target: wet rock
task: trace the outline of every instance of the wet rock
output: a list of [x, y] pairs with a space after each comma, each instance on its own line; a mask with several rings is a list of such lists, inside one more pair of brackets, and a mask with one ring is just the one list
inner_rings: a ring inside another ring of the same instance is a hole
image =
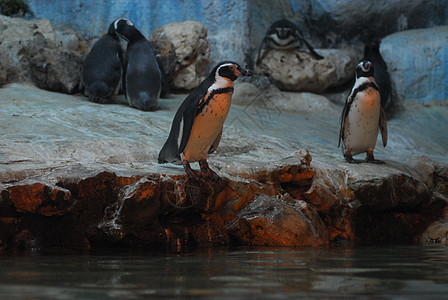
[[21, 213], [38, 214], [45, 216], [61, 215], [67, 212], [73, 204], [70, 191], [56, 186], [47, 185], [40, 183], [29, 184], [12, 186], [7, 189], [10, 198], [17, 212]]
[[399, 101], [407, 101], [412, 100], [422, 102], [427, 102], [431, 100], [448, 100], [448, 85], [446, 79], [448, 75], [446, 58], [448, 54], [448, 26], [441, 26], [428, 29], [420, 29], [404, 31], [392, 34], [384, 38], [381, 43], [380, 50], [382, 55], [388, 66], [390, 74], [392, 86], [392, 96]]
[[[157, 28], [151, 35], [150, 39], [156, 44], [163, 44], [157, 40], [162, 40], [165, 45], [170, 45], [164, 40], [166, 39], [173, 45], [176, 57], [176, 61], [175, 72], [173, 82], [174, 89], [179, 89], [190, 90], [196, 87], [205, 78], [208, 65], [210, 61], [210, 44], [207, 38], [207, 28], [200, 23], [195, 21], [186, 21], [184, 22], [170, 23], [165, 26]], [[169, 52], [169, 50], [163, 50], [163, 52]]]
[[75, 86], [79, 85], [79, 74], [80, 60], [83, 42], [75, 32], [69, 28], [63, 25], [53, 26], [49, 20], [27, 20], [0, 16], [0, 50], [1, 54], [0, 71], [0, 77], [4, 77], [3, 83], [20, 82], [32, 82], [35, 80], [39, 87], [50, 90], [65, 92], [75, 92]]
[[327, 229], [315, 210], [309, 206], [306, 202], [289, 198], [277, 197], [258, 196], [255, 200], [242, 210], [239, 213], [237, 222], [233, 223], [230, 228], [233, 237], [238, 240], [241, 244], [255, 246], [264, 246], [268, 245], [285, 246], [317, 246], [329, 243]]
[[[276, 111], [274, 107], [233, 105], [225, 126], [220, 147], [208, 157], [209, 164], [223, 178], [217, 182], [194, 182], [188, 179], [182, 167], [157, 164], [157, 155], [168, 134], [173, 114], [186, 95], [174, 95], [172, 100], [161, 102], [162, 109], [156, 114], [149, 114], [118, 104], [100, 106], [81, 97], [54, 93], [27, 86], [15, 84], [0, 89], [0, 97], [4, 99], [0, 113], [0, 128], [7, 128], [0, 135], [0, 250], [26, 249], [43, 250], [51, 247], [92, 248], [123, 246], [136, 247], [170, 247], [228, 245], [318, 245], [347, 240], [357, 243], [417, 243], [443, 235], [442, 222], [448, 199], [448, 168], [446, 162], [447, 132], [439, 130], [448, 123], [448, 111], [445, 106], [420, 106], [411, 111], [400, 112], [389, 125], [391, 136], [389, 147], [375, 149], [377, 157], [386, 161], [385, 165], [359, 164], [346, 164], [336, 146], [339, 114], [316, 107], [307, 111]], [[427, 228], [437, 228], [435, 233], [425, 233]], [[281, 102], [284, 98], [272, 99]]]
[[354, 71], [359, 59], [356, 51], [348, 49], [319, 49], [316, 51], [325, 58], [321, 60], [314, 59], [308, 52], [301, 50], [273, 50], [275, 49], [263, 53], [261, 62], [257, 69], [263, 75], [270, 76], [275, 85], [282, 90], [297, 91], [322, 92], [328, 88], [341, 85], [349, 80], [353, 77]]

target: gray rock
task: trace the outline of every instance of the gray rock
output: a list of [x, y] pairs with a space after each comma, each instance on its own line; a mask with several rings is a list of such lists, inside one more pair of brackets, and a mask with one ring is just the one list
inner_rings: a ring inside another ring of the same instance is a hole
[[[86, 247], [100, 241], [132, 246], [175, 245], [188, 243], [211, 245], [228, 245], [236, 240], [238, 245], [322, 245], [343, 239], [364, 242], [412, 242], [443, 237], [447, 223], [434, 224], [434, 231], [420, 237], [430, 223], [447, 217], [443, 210], [448, 196], [447, 135], [448, 113], [448, 107], [423, 105], [401, 112], [388, 124], [390, 139], [387, 148], [374, 149], [378, 158], [387, 161], [384, 165], [361, 164], [353, 165], [345, 162], [337, 146], [339, 114], [316, 105], [311, 110], [295, 112], [288, 108], [277, 111], [274, 107], [232, 105], [218, 150], [207, 157], [211, 167], [224, 178], [218, 183], [207, 182], [195, 183], [188, 180], [181, 166], [157, 164], [157, 154], [167, 137], [174, 113], [186, 95], [173, 95], [172, 99], [161, 101], [161, 109], [156, 113], [143, 112], [120, 104], [100, 105], [81, 97], [50, 92], [28, 86], [16, 84], [0, 89], [2, 107], [0, 114], [0, 155], [0, 211], [4, 217], [0, 219], [1, 249], [31, 241], [34, 247], [57, 246]], [[281, 103], [282, 97], [271, 100]]]
[[[79, 85], [79, 73], [80, 59], [82, 48], [82, 41], [74, 31], [67, 27], [62, 25], [53, 26], [49, 20], [28, 20], [18, 19], [0, 16], [0, 54], [0, 83], [21, 82], [31, 82], [35, 79], [40, 88], [65, 92], [77, 90], [73, 87]], [[46, 74], [44, 79], [39, 74], [47, 73], [49, 72], [53, 74]]]
[[308, 52], [301, 50], [275, 50], [273, 49], [264, 54], [260, 64], [256, 69], [262, 74], [271, 77], [275, 85], [281, 89], [289, 91], [299, 91], [322, 92], [328, 88], [338, 86], [350, 80], [354, 75], [354, 71], [356, 66], [359, 61], [359, 58], [355, 50], [349, 49], [319, 49], [316, 51], [325, 58], [317, 61]]
[[178, 89], [191, 90], [200, 84], [205, 77], [210, 60], [210, 44], [207, 38], [207, 29], [201, 23], [193, 21], [187, 21], [183, 22], [171, 23], [157, 29], [152, 33], [151, 38], [156, 45], [158, 39], [166, 39], [173, 45], [176, 57], [175, 71], [173, 81], [173, 88]]
[[177, 59], [176, 54], [173, 43], [169, 40], [165, 33], [161, 30], [157, 30], [152, 34], [148, 37], [148, 39], [155, 49], [162, 64], [168, 80], [171, 86], [174, 79], [176, 70], [176, 65]]
[[399, 32], [388, 36], [382, 40], [380, 50], [383, 57], [388, 66], [391, 79], [392, 89], [392, 99], [395, 101], [405, 101], [412, 100], [422, 102], [427, 102], [431, 100], [448, 100], [448, 59], [448, 26], [441, 26], [428, 29], [421, 29]]
[[80, 67], [82, 63], [82, 57], [79, 53], [68, 50], [42, 48], [37, 54], [30, 58], [31, 76], [32, 81], [40, 88], [52, 91], [72, 94], [78, 91], [80, 80]]

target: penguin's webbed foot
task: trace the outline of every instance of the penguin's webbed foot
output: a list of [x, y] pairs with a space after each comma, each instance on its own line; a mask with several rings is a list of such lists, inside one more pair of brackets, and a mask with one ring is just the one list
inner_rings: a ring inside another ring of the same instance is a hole
[[203, 159], [199, 161], [200, 169], [201, 167], [202, 174], [216, 182], [217, 181], [220, 179], [220, 176], [218, 175], [210, 168], [206, 159]]
[[201, 173], [198, 171], [192, 169], [188, 161], [186, 160], [184, 160], [183, 163], [184, 170], [185, 170], [189, 178], [194, 180], [196, 181], [200, 181], [201, 179]]
[[361, 162], [358, 160], [353, 159], [353, 158], [349, 150], [347, 149], [345, 154], [344, 155], [345, 160], [349, 163], [354, 164], [358, 164]]
[[386, 162], [379, 160], [375, 159], [373, 154], [373, 150], [371, 151], [367, 151], [366, 160], [367, 163], [379, 164], [383, 164]]

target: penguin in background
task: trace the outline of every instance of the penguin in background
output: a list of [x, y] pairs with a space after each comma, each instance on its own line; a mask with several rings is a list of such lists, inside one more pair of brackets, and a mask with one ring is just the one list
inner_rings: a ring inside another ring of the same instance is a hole
[[169, 91], [167, 82], [164, 82], [166, 78], [161, 62], [158, 58], [155, 50], [150, 43], [133, 24], [130, 20], [122, 18], [115, 21], [114, 25], [115, 31], [118, 35], [127, 41], [127, 47], [124, 67], [123, 88], [129, 105], [144, 111], [153, 111], [159, 108], [158, 101], [160, 96], [164, 96]]
[[119, 39], [115, 32], [114, 21], [110, 25], [106, 34], [97, 41], [96, 41], [83, 62], [82, 67], [80, 89], [84, 88], [84, 95], [88, 96], [90, 101], [103, 104], [114, 102], [111, 97], [117, 94], [120, 88], [123, 70], [122, 67], [123, 60], [122, 58], [123, 54]]
[[[227, 61], [223, 61], [216, 66], [210, 73], [206, 79], [183, 101], [175, 115], [168, 138], [159, 154], [158, 161], [161, 164], [167, 163], [182, 164], [189, 177], [195, 180], [200, 180], [201, 176], [215, 180], [220, 178], [214, 171], [209, 168], [207, 161], [207, 154], [214, 152], [218, 146], [222, 135], [223, 125], [228, 113], [234, 88], [234, 81], [239, 77], [252, 75], [252, 72], [243, 68], [235, 62]], [[191, 168], [190, 163], [199, 161], [201, 173]]]
[[263, 56], [266, 55], [269, 49], [289, 49], [300, 48], [304, 45], [307, 47], [310, 53], [314, 58], [319, 60], [325, 58], [314, 51], [313, 47], [305, 40], [305, 39], [301, 31], [295, 24], [290, 21], [285, 19], [282, 19], [275, 22], [271, 25], [267, 31], [263, 40], [259, 48], [256, 64], [258, 65], [261, 61], [262, 57], [260, 56], [262, 49], [267, 49]]
[[373, 152], [377, 139], [379, 128], [381, 132], [383, 146], [386, 147], [388, 136], [385, 112], [381, 105], [381, 101], [380, 90], [374, 79], [374, 66], [370, 61], [364, 60], [356, 66], [356, 81], [346, 101], [341, 117], [340, 129], [338, 147], [342, 145], [342, 152], [347, 162], [352, 163], [359, 163], [360, 161], [353, 159], [353, 155], [366, 152], [366, 161], [370, 163], [385, 163], [374, 158]]
[[389, 105], [388, 106], [388, 102], [391, 92], [391, 86], [390, 77], [388, 71], [387, 66], [381, 55], [379, 50], [380, 44], [379, 38], [372, 38], [369, 42], [365, 44], [364, 55], [363, 60], [368, 60], [373, 64], [374, 70], [374, 77], [377, 84], [380, 90], [381, 100], [382, 107], [386, 109]]

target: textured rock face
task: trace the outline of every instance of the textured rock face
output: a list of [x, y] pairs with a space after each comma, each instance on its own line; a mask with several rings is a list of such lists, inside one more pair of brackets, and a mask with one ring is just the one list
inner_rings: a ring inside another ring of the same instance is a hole
[[[209, 157], [210, 166], [224, 178], [218, 182], [191, 182], [180, 167], [156, 164], [157, 155], [168, 134], [173, 115], [185, 95], [161, 102], [161, 110], [156, 113], [147, 113], [117, 104], [99, 105], [80, 97], [53, 93], [26, 86], [14, 85], [1, 89], [0, 127], [7, 128], [0, 136], [0, 250], [45, 249], [51, 247], [70, 247], [85, 249], [104, 246], [165, 247], [228, 245], [280, 245], [284, 246], [321, 245], [346, 240], [362, 243], [413, 243], [444, 240], [448, 191], [448, 169], [446, 163], [447, 132], [439, 130], [448, 123], [448, 110], [443, 106], [433, 108], [426, 106], [398, 115], [389, 125], [391, 135], [389, 148], [375, 150], [378, 158], [386, 160], [386, 165], [346, 164], [336, 146], [339, 113], [332, 108], [325, 110], [293, 111], [288, 108], [276, 110], [274, 98], [269, 105], [232, 106], [219, 149]], [[418, 123], [429, 118], [433, 119], [431, 124]], [[296, 102], [307, 101], [296, 96]]]
[[272, 50], [267, 52], [263, 57], [260, 64], [257, 69], [261, 74], [272, 77], [273, 81], [280, 89], [292, 91], [302, 91], [321, 92], [330, 87], [341, 85], [351, 79], [354, 75], [354, 70], [358, 62], [359, 58], [354, 50], [322, 49], [318, 49], [318, 53], [325, 57], [320, 60], [314, 59], [308, 52], [297, 50]]
[[250, 5], [252, 28], [251, 34], [253, 38], [253, 49], [256, 49], [265, 33], [266, 29], [277, 20], [285, 18], [297, 23], [307, 38], [315, 47], [326, 48], [333, 48], [348, 43], [352, 45], [358, 41], [364, 41], [373, 36], [383, 37], [395, 32], [410, 29], [431, 27], [441, 25], [447, 25], [448, 20], [446, 12], [448, 8], [447, 2], [443, 0], [397, 0], [377, 2], [367, 2], [352, 0], [306, 0], [280, 1], [269, 3], [262, 0], [249, 0]]
[[49, 20], [36, 20], [30, 21], [0, 16], [0, 37], [1, 41], [0, 46], [0, 80], [3, 79], [0, 83], [21, 82], [34, 82], [41, 88], [54, 91], [72, 93], [76, 91], [80, 81], [79, 69], [82, 55], [81, 50], [82, 42], [76, 33], [67, 27], [61, 25], [53, 26]]
[[410, 30], [393, 34], [383, 39], [380, 48], [381, 53], [388, 66], [391, 79], [393, 96], [398, 100], [402, 101], [413, 100], [423, 102], [430, 100], [448, 100], [448, 26], [441, 26], [428, 29]]
[[210, 61], [210, 44], [207, 38], [207, 29], [201, 23], [193, 21], [185, 21], [187, 22], [171, 23], [157, 29], [153, 32], [150, 38], [156, 45], [159, 36], [165, 38], [173, 45], [176, 57], [176, 64], [174, 70], [173, 86], [177, 89], [181, 89], [190, 90], [196, 87], [206, 77], [205, 73]]
[[72, 94], [78, 91], [80, 80], [80, 67], [82, 63], [82, 57], [74, 52], [69, 50], [51, 49], [45, 48], [40, 50], [37, 54], [30, 59], [31, 67], [31, 79], [37, 86], [43, 89], [65, 93]]

